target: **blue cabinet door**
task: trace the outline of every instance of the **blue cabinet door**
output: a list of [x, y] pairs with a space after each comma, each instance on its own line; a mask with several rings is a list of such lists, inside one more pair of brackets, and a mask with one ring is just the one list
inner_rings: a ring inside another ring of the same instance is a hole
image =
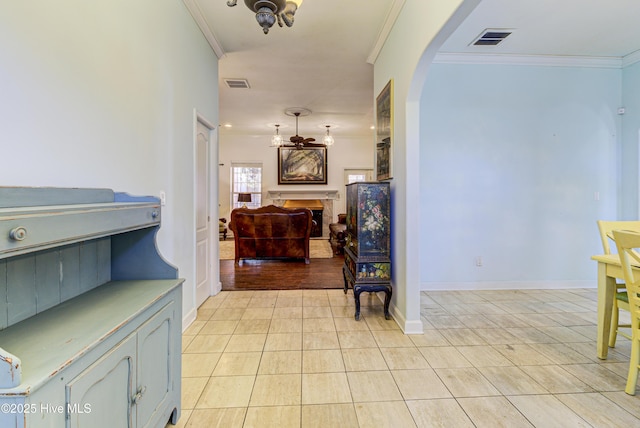
[[66, 385], [67, 428], [111, 428], [115, 427], [128, 428], [133, 426], [135, 408], [132, 404], [132, 400], [135, 394], [135, 369], [136, 337], [135, 333], [130, 335]]

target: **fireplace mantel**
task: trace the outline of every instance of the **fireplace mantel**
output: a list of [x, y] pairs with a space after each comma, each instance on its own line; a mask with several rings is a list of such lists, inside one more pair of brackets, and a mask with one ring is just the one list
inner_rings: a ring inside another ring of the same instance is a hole
[[267, 191], [267, 198], [272, 199], [273, 201], [296, 200], [312, 199], [329, 200], [340, 200], [340, 194], [338, 190], [332, 189], [315, 190], [311, 189], [298, 190], [294, 189], [291, 190], [287, 189], [272, 189]]

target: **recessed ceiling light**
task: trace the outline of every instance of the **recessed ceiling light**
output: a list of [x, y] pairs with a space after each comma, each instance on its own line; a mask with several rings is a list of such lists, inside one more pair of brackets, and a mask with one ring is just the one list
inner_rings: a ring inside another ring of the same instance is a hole
[[232, 126], [232, 124], [228, 123], [226, 123], [222, 126], [226, 128], [231, 128]]

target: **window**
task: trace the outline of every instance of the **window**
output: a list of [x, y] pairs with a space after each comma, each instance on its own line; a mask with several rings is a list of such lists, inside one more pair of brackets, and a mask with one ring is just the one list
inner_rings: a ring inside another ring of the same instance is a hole
[[363, 174], [350, 174], [348, 177], [348, 184], [350, 184], [356, 182], [362, 182], [366, 180], [365, 175]]
[[[262, 163], [232, 163], [231, 170], [231, 194], [232, 208], [239, 208], [245, 205], [249, 208], [257, 208], [262, 205], [261, 201], [262, 193], [261, 189], [262, 177]], [[251, 196], [251, 202], [238, 202], [238, 195], [241, 193], [249, 193]]]
[[373, 170], [369, 169], [345, 169], [345, 184], [350, 184], [356, 182], [371, 181], [372, 173]]

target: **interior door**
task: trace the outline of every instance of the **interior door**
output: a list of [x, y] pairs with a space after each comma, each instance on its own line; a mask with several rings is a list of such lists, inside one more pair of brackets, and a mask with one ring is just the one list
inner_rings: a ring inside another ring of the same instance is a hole
[[210, 170], [210, 164], [209, 160], [210, 152], [210, 133], [211, 129], [198, 119], [197, 123], [196, 148], [196, 175], [195, 179], [196, 197], [196, 307], [198, 307], [212, 294], [211, 267], [211, 257], [210, 250], [211, 246], [210, 215], [210, 188], [209, 184]]

